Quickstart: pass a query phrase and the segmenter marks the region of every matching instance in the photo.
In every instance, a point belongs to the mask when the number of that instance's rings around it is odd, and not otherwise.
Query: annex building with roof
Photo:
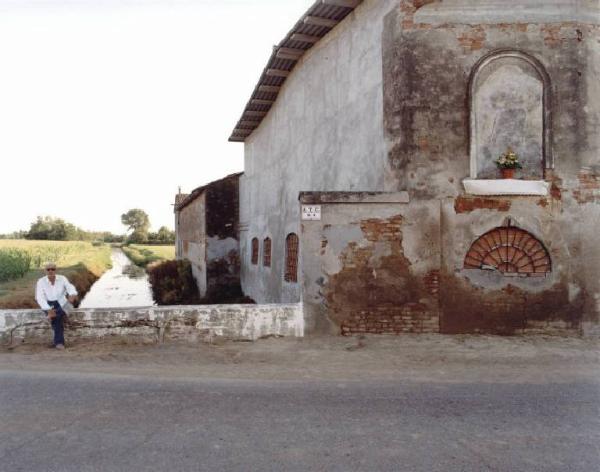
[[[317,0],[275,48],[229,140],[244,143],[244,172],[239,178],[237,221],[229,223],[236,234],[223,232],[239,256],[239,276],[243,292],[259,303],[303,303],[306,332],[363,333],[401,333],[406,332],[592,334],[600,331],[600,121],[600,2],[596,0],[363,0]],[[513,178],[501,178],[497,160],[512,151],[521,165]],[[192,207],[190,196],[185,206],[176,205],[176,213]],[[178,230],[178,246],[185,244],[183,231]]]

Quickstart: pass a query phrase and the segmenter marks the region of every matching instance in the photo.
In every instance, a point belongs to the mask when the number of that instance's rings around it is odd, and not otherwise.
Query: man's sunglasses
[[[46,271],[56,271],[56,269],[54,268],[50,268],[46,269]]]

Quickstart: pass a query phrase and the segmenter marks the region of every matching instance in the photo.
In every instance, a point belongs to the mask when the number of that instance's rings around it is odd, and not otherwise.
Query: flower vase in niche
[[[495,162],[500,171],[503,179],[514,179],[515,169],[521,169],[522,167],[519,161],[517,154],[509,147],[506,152],[499,157]]]

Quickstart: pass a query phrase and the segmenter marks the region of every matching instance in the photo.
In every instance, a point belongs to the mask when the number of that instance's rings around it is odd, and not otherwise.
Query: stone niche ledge
[[[474,195],[496,196],[501,195],[530,196],[545,196],[549,195],[550,184],[542,180],[495,179],[464,179],[463,185],[467,194]]]

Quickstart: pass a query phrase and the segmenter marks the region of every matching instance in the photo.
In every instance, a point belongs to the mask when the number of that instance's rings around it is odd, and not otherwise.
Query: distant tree
[[[144,243],[148,241],[148,234],[147,232],[137,231],[133,231],[129,236],[127,239],[127,242],[137,244]]]
[[[160,227],[157,233],[157,240],[164,243],[173,243],[175,240],[175,232],[171,230],[165,226],[161,226],[163,227]]]
[[[43,217],[39,216],[31,225],[25,239],[38,240],[57,240],[61,241],[68,240],[81,240],[84,232],[70,223],[68,223],[61,219],[48,216]]]
[[[128,227],[132,232],[128,239],[129,241],[134,243],[145,242],[148,238],[148,233],[150,226],[149,216],[141,209],[132,209],[121,215],[122,224]]]
[[[28,232],[29,231],[20,230],[10,233],[4,234],[0,234],[0,239],[26,239]]]

